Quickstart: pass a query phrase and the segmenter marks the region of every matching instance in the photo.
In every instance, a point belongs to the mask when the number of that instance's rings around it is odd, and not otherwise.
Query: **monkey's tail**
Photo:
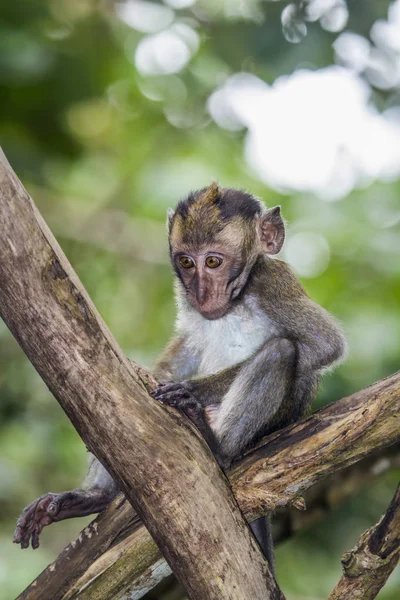
[[[269,513],[268,514],[254,521],[249,525],[266,559],[268,560],[270,568],[275,577],[275,565],[273,545],[271,521]]]

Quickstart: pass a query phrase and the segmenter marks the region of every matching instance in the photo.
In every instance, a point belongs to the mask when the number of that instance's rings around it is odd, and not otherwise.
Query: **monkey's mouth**
[[[207,306],[201,305],[195,301],[191,303],[197,311],[207,320],[215,320],[220,318],[225,315],[229,308],[229,304],[224,305],[212,306]]]
[[[224,316],[228,311],[230,307],[230,298],[226,298],[226,300],[224,303],[224,298],[219,297],[219,303],[216,298],[209,298],[202,302],[200,302],[198,298],[191,291],[187,290],[188,292],[187,296],[189,301],[193,308],[201,314],[205,319],[210,320],[215,320],[220,318]]]
[[[214,320],[218,319],[222,317],[227,313],[228,307],[223,307],[225,308],[216,309],[212,311],[206,311],[200,310],[201,315],[208,320]]]

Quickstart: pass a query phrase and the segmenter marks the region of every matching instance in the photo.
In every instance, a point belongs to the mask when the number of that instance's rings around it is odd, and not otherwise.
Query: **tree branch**
[[[395,444],[378,452],[374,452],[358,462],[337,472],[306,491],[304,495],[307,511],[299,511],[292,507],[288,509],[278,509],[273,516],[273,523],[274,541],[278,543],[287,539],[294,535],[299,531],[312,526],[321,520],[327,517],[330,512],[335,511],[351,498],[361,493],[364,489],[373,487],[377,480],[387,471],[400,468],[400,444]]]
[[[308,489],[336,471],[354,463],[372,452],[392,444],[400,440],[400,372],[397,373],[316,412],[310,417],[269,437],[268,443],[246,457],[234,470],[230,479],[233,490],[241,508],[251,521],[267,510],[290,505],[301,506],[301,495]]]
[[[86,444],[112,475],[151,532],[163,554],[192,599],[227,600],[249,598],[256,600],[282,597],[264,559],[241,514],[226,480],[201,437],[189,421],[173,410],[167,410],[149,396],[138,370],[131,366],[107,328],[38,211],[1,152],[0,159],[0,314],[33,364],[61,405]]]
[[[302,507],[299,495],[331,475],[378,450],[400,441],[400,372],[365,389],[324,408],[297,424],[265,438],[262,445],[246,456],[229,475],[239,493],[240,505],[249,521],[270,509],[294,504]],[[79,598],[118,598],[119,591],[133,594],[132,598],[140,598],[142,593],[160,581],[164,575],[159,563],[161,554],[151,537],[135,518],[127,503],[118,509],[116,500],[96,521],[83,531],[77,541],[67,546],[53,564],[49,566],[21,596],[25,600],[68,600],[80,591]],[[160,567],[155,572],[158,577],[146,575],[156,566]],[[66,564],[74,567],[66,572]],[[375,457],[370,457],[373,465]]]
[[[340,600],[344,598],[361,598],[365,600],[373,600],[377,595],[398,563],[400,556],[400,483],[389,507],[377,525],[362,534],[356,546],[350,551],[345,553],[342,558],[342,564],[344,573],[337,585],[329,597],[329,600]]]

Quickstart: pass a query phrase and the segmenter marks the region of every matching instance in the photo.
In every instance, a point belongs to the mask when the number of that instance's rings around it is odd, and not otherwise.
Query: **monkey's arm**
[[[196,372],[200,361],[200,355],[186,346],[184,337],[176,337],[171,340],[158,358],[152,371],[153,375],[160,381],[178,381],[189,378]]]
[[[287,319],[281,318],[283,337],[276,337],[267,342],[258,353],[242,363],[210,377],[162,386],[154,392],[155,398],[184,410],[202,432],[222,466],[226,466],[236,457],[258,436],[293,422],[302,416],[309,407],[317,385],[320,371],[341,358],[345,350],[345,340],[334,320],[327,312],[313,303],[305,295],[304,299],[298,299],[298,304],[285,312]],[[220,396],[215,400],[214,390],[218,390]],[[300,317],[296,312],[301,308]]]
[[[318,372],[328,367],[342,358],[346,351],[346,341],[339,327],[333,317],[305,295],[296,298],[294,302],[281,300],[278,311],[275,305],[272,310],[267,304],[268,313],[273,315],[280,326],[282,338],[287,338],[295,343],[296,357],[296,376],[300,388],[314,388]],[[166,350],[169,361],[169,377],[160,377],[160,379],[176,382],[163,386],[163,395],[168,394],[167,399],[172,398],[174,393],[182,386],[194,396],[203,407],[220,403],[240,371],[253,361],[254,355],[248,359],[233,366],[208,376],[199,378],[191,378],[198,365],[190,350],[186,347],[183,339],[179,338],[171,343]],[[259,352],[269,348],[268,343]],[[167,369],[162,369],[163,375]]]
[[[290,305],[282,306],[281,313],[281,320],[282,324],[292,337],[297,340],[298,350],[298,375],[308,374],[312,372],[318,372],[331,366],[344,358],[347,351],[347,345],[346,340],[340,327],[333,317],[324,309],[310,300],[306,295],[298,299],[294,308]]]
[[[190,392],[203,407],[216,404],[220,404],[224,395],[226,394],[240,370],[249,361],[244,361],[231,367],[211,375],[205,377],[180,381],[176,376],[172,382],[167,382],[162,384],[152,395],[157,399],[162,399],[159,397],[162,393],[163,401],[175,398],[177,390]]]
[[[21,545],[21,548],[28,548],[30,541],[33,549],[39,548],[39,536],[44,527],[52,523],[70,518],[84,516],[100,512],[105,509],[118,492],[118,488],[114,481],[98,460],[91,454],[89,471],[84,483],[84,488],[57,494],[49,493],[42,496],[26,507],[18,519],[13,541]]]
[[[264,432],[266,428],[276,422],[276,415],[284,400],[289,397],[294,378],[296,351],[294,343],[284,338],[274,338],[265,344],[256,355],[227,371],[205,379],[161,386],[153,394],[156,399],[184,410],[200,430],[209,444],[221,466],[226,468],[260,432]],[[205,382],[209,384],[212,379],[215,384],[220,377],[226,383],[230,382],[226,392],[219,399],[220,405],[206,406],[204,410],[191,387],[197,385],[205,390]],[[208,387],[210,394],[212,388]]]

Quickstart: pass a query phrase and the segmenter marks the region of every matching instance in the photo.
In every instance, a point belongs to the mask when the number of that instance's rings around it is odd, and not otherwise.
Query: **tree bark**
[[[345,553],[342,558],[342,564],[344,573],[337,585],[329,597],[329,600],[340,600],[356,598],[362,598],[362,600],[373,600],[377,595],[398,563],[400,556],[400,483],[390,505],[377,525],[362,534],[356,546],[350,551]]]
[[[326,407],[299,423],[263,439],[263,445],[248,454],[229,474],[240,494],[240,505],[250,521],[270,509],[285,505],[303,507],[298,495],[342,469],[361,460],[375,451],[400,441],[400,373]],[[79,598],[120,598],[119,594],[130,593],[135,600],[164,577],[159,561],[162,555],[151,537],[135,518],[132,510],[126,503],[117,510],[118,500],[81,533],[77,541],[68,545],[54,562],[20,596],[26,600],[66,600],[74,597],[79,592]],[[380,470],[385,465],[375,463],[375,456],[370,456],[370,468]],[[261,481],[253,481],[258,472],[262,476]],[[66,565],[73,565],[73,569],[66,570]]]
[[[129,363],[99,315],[75,273],[33,203],[1,152],[0,162],[0,314],[33,364],[61,405],[91,452],[95,454],[115,479],[150,531],[174,572],[193,600],[257,600],[282,597],[264,559],[241,514],[227,482],[201,437],[186,419],[173,410],[167,410],[149,396],[139,372]]]
[[[252,521],[265,511],[292,504],[301,506],[301,495],[308,489],[334,472],[355,462],[375,451],[399,441],[400,437],[400,372],[397,373],[316,412],[310,417],[287,429],[270,436],[268,444],[247,456],[233,471],[230,477],[232,488],[242,510]]]

